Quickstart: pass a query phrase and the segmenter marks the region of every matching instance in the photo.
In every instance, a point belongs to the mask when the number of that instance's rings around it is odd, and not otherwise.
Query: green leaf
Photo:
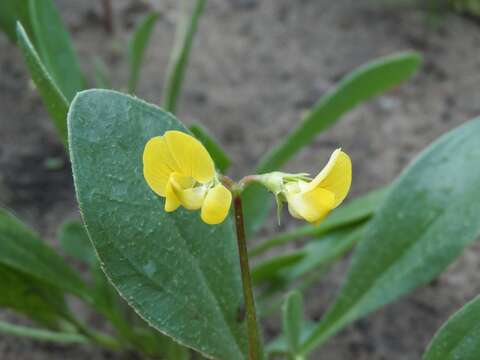
[[[163,107],[168,111],[175,113],[176,111],[178,99],[181,93],[182,84],[184,79],[193,42],[194,37],[198,27],[198,23],[205,6],[206,0],[197,0],[194,8],[191,17],[188,16],[187,8],[192,2],[188,0],[181,0],[177,23],[174,45],[171,54],[164,90],[164,94]]]
[[[328,233],[319,238],[308,242],[302,249],[306,256],[293,266],[283,273],[285,278],[289,283],[320,267],[327,266],[337,260],[353,247],[359,240],[362,236],[364,228],[363,222],[361,225],[352,226],[336,230]]]
[[[288,254],[284,254],[273,257],[267,260],[255,265],[252,269],[251,274],[253,284],[257,285],[268,280],[277,275],[279,271],[288,268],[302,260],[307,254],[303,251],[295,251]]]
[[[364,238],[359,244],[353,257],[347,279],[336,301],[312,334],[302,347],[302,353],[306,354],[348,324],[390,302],[438,276],[462,251],[464,247],[474,241],[480,230],[478,215],[480,211],[480,151],[479,143],[480,131],[480,118],[477,118],[440,138],[420,155],[405,171],[390,189],[388,196],[381,207],[365,229]]]
[[[83,282],[78,276],[53,249],[46,245],[29,229],[5,210],[0,209],[0,264],[21,272],[61,290],[77,295],[85,299],[89,299],[89,295]]]
[[[334,124],[344,114],[358,105],[391,88],[410,78],[420,65],[421,59],[417,53],[411,52],[406,52],[377,59],[362,66],[344,77],[338,85],[323,97],[319,101],[294,130],[289,133],[288,137],[262,158],[256,172],[263,173],[278,170],[301,149],[312,141],[318,134]],[[247,231],[252,233],[261,226],[268,215],[272,205],[271,198],[265,189],[257,185],[245,190],[243,196],[245,210]]]
[[[231,160],[221,147],[216,141],[200,123],[196,123],[191,125],[189,129],[195,136],[205,147],[212,157],[218,170],[222,173],[225,173],[231,165]]]
[[[258,168],[258,172],[267,172],[279,169],[303,147],[309,144],[317,134],[323,131],[335,123],[344,114],[358,105],[391,88],[398,85],[413,75],[421,64],[421,57],[415,52],[406,52],[377,59],[364,65],[347,75],[338,85],[319,101],[294,130],[289,133],[288,137],[270,152],[263,157]]]
[[[292,355],[296,355],[300,346],[301,333],[303,326],[304,309],[303,308],[303,298],[301,293],[297,291],[288,293],[282,308],[282,313],[283,333],[288,345],[289,351]]]
[[[123,297],[150,325],[184,345],[218,359],[246,359],[246,330],[244,321],[238,321],[237,314],[243,305],[238,256],[231,219],[215,227],[201,222],[199,213],[180,209],[168,214],[164,212],[164,200],[153,193],[143,178],[142,155],[146,141],[171,129],[187,131],[185,127],[169,113],[133,97],[108,90],[91,90],[79,93],[72,104],[69,116],[70,152],[77,196],[89,234],[101,260],[104,271]]]
[[[271,356],[279,355],[280,356],[284,356],[288,354],[289,350],[289,346],[285,337],[285,334],[282,334],[267,344],[265,352]],[[315,324],[311,322],[304,322],[300,332],[300,342],[301,342],[308,338],[314,329]],[[301,360],[304,358],[300,355],[294,360]]]
[[[70,36],[63,24],[59,14],[52,0],[30,0],[30,13],[34,36],[39,53],[42,60],[55,82],[69,101],[74,97],[76,93],[84,88],[84,78],[76,55],[72,46]]]
[[[33,320],[39,323],[53,328],[57,323],[58,319],[66,313],[66,305],[62,293],[56,288],[31,276],[4,265],[0,263],[0,307],[14,310],[27,316]]]
[[[17,22],[17,33],[18,45],[21,51],[32,78],[56,129],[62,141],[66,144],[67,138],[67,131],[66,120],[69,106],[68,102],[53,80],[40,59],[22,25]]]
[[[131,38],[129,45],[129,54],[130,76],[128,86],[129,93],[135,93],[138,80],[143,57],[148,45],[155,24],[160,14],[156,12],[151,12],[143,19]]]
[[[59,242],[65,252],[69,255],[91,266],[95,266],[98,264],[92,243],[91,243],[85,228],[81,222],[76,220],[72,220],[64,223],[60,230],[59,237]]]
[[[5,32],[12,42],[16,40],[16,21],[23,23],[29,33],[31,33],[31,28],[28,3],[28,0],[2,0],[0,3],[0,29]]]
[[[309,236],[313,236],[317,237],[336,229],[354,224],[366,220],[371,217],[383,201],[389,188],[385,187],[370,192],[354,199],[335,210],[319,225],[306,225],[298,227],[291,231],[281,233],[256,245],[249,253],[250,256],[257,256],[275,247],[280,246],[303,237]]]
[[[452,316],[439,330],[431,342],[426,352],[423,357],[423,360],[476,360],[480,359],[480,297],[477,297],[466,305]]]
[[[48,330],[29,327],[13,324],[4,321],[0,321],[0,332],[20,337],[24,337],[33,339],[39,341],[47,341],[59,343],[70,344],[76,343],[83,344],[88,344],[89,340],[85,337],[81,335],[72,333],[58,332]]]

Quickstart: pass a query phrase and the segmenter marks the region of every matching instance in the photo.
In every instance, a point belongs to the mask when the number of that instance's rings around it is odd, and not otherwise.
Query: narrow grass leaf
[[[439,330],[429,345],[427,350],[423,357],[423,360],[476,360],[480,359],[480,297],[477,297],[467,304],[450,318]]]
[[[16,25],[17,21],[21,22],[25,27],[28,33],[31,34],[31,26],[29,12],[29,0],[2,0],[0,3],[0,30],[4,31],[11,41],[15,42],[17,37],[16,36]]]
[[[67,141],[67,130],[66,121],[69,104],[63,94],[57,86],[43,64],[39,56],[35,50],[26,32],[21,24],[17,22],[17,33],[18,45],[21,51],[33,81],[52,120],[54,127],[65,145]]]
[[[61,290],[74,294],[89,300],[89,295],[83,282],[80,278],[53,249],[43,243],[41,239],[22,223],[6,211],[0,208],[0,264],[21,272]]]
[[[178,99],[181,94],[182,85],[185,75],[194,38],[197,31],[199,21],[205,6],[206,0],[196,0],[196,2],[191,16],[188,16],[187,9],[192,2],[188,0],[180,0],[179,11],[174,46],[171,52],[170,62],[168,67],[167,76],[164,89],[164,94],[163,107],[168,111],[175,113],[177,107]]]
[[[73,48],[70,36],[62,22],[59,14],[52,0],[30,0],[30,13],[35,42],[42,60],[55,82],[69,102],[74,97],[76,93],[84,88],[85,84],[84,78],[76,55]]]
[[[135,30],[129,43],[129,57],[128,55],[130,70],[130,75],[128,85],[128,89],[129,93],[135,93],[138,81],[143,58],[148,45],[156,22],[159,17],[159,13],[155,12],[151,12],[143,19],[136,30]]]

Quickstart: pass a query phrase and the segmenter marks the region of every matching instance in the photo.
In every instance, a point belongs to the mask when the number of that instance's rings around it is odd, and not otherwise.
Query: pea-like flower
[[[352,175],[352,169],[350,157],[340,149],[336,149],[332,154],[327,164],[317,176],[313,179],[309,178],[307,174],[290,174],[279,172],[275,172],[258,176],[258,180],[274,193],[280,206],[283,201],[287,201],[289,211],[292,216],[296,218],[305,220],[311,223],[318,223],[323,220],[328,213],[339,205],[346,197],[350,188]]]
[[[173,212],[180,206],[190,210],[196,210],[201,209],[201,219],[208,224],[218,224],[224,221],[228,214],[232,199],[231,192],[219,182],[213,161],[205,147],[195,138],[185,133],[178,131],[167,131],[164,135],[151,138],[145,146],[143,157],[143,171],[145,180],[151,189],[158,195],[165,198],[165,212]]]

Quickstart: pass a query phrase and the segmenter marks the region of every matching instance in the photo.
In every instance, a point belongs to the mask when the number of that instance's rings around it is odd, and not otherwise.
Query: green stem
[[[60,332],[52,331],[44,329],[40,329],[18,325],[13,324],[6,322],[0,321],[0,332],[22,337],[25,337],[41,341],[48,341],[67,344],[74,343],[89,344],[89,339],[81,335],[72,333]]]
[[[118,351],[125,349],[122,344],[118,342],[115,338],[103,333],[92,330],[87,327],[79,321],[72,315],[66,315],[65,318],[68,322],[72,324],[78,332],[93,342],[100,346],[111,350]]]
[[[247,317],[248,340],[249,350],[249,360],[259,360],[262,358],[261,353],[261,349],[259,333],[256,316],[256,311],[249,265],[244,223],[242,204],[240,195],[236,194],[234,200],[234,206],[236,230],[240,264],[245,306]]]

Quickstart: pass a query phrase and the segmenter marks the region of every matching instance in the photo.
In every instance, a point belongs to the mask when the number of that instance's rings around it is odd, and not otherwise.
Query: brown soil
[[[210,0],[196,41],[178,117],[188,122],[199,118],[220,141],[235,161],[234,176],[245,174],[262,154],[293,128],[302,113],[345,74],[368,60],[400,50],[415,49],[424,54],[424,66],[413,80],[348,114],[339,124],[319,137],[288,166],[289,170],[313,172],[320,167],[332,150],[340,145],[352,156],[354,165],[353,195],[359,194],[391,181],[417,153],[438,136],[480,113],[480,62],[477,50],[480,46],[480,30],[476,22],[453,15],[446,15],[437,27],[429,26],[425,12],[412,7],[386,7],[379,1],[329,0]],[[66,219],[78,216],[68,162],[39,99],[31,85],[19,52],[2,36],[0,40],[0,202],[13,210],[50,242],[54,244],[58,226]],[[419,290],[346,329],[315,354],[311,359],[334,360],[346,359],[393,360],[419,359],[431,336],[448,316],[480,291],[480,275],[479,245],[474,245],[433,284]],[[116,87],[121,88],[128,76],[124,53],[125,45],[132,28],[151,6],[135,0],[114,0],[116,33],[112,38],[104,32],[99,15],[98,1],[56,1],[71,31],[84,69],[91,74],[94,56],[99,56],[109,64]],[[152,102],[159,102],[174,28],[175,0],[152,2],[162,13],[145,61],[138,95]],[[0,334],[0,360],[49,359],[120,359],[118,355],[84,347],[43,344]],[[326,280],[309,292],[307,307],[311,318],[319,318],[333,298],[349,263],[340,263]],[[49,170],[45,163],[51,158],[62,159],[64,165],[56,170]],[[277,230],[273,224],[266,232]]]

